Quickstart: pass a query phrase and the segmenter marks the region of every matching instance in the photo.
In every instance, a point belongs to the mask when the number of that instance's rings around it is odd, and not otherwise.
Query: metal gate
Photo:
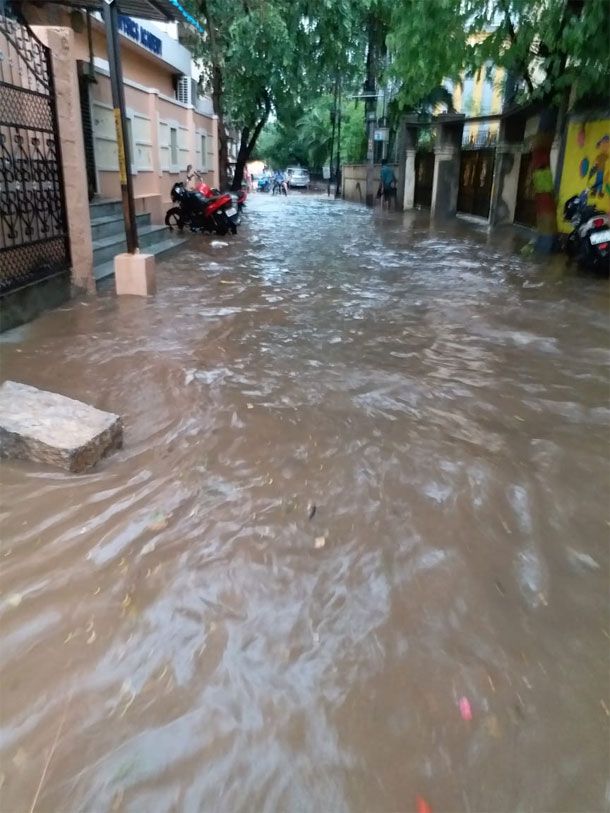
[[[50,50],[40,42],[26,24],[8,4],[2,4],[0,11],[0,295],[68,270],[70,262],[64,189]]]
[[[476,215],[485,218],[489,217],[495,154],[495,149],[478,149],[476,150],[463,150],[461,157],[459,187],[457,205],[457,210],[462,213]]]
[[[536,216],[536,207],[532,176],[532,153],[523,153],[521,158],[514,221],[519,224],[535,228],[537,223]]]
[[[429,208],[431,207],[435,158],[434,152],[430,151],[417,151],[415,158],[415,179],[414,202],[414,206],[421,206]]]

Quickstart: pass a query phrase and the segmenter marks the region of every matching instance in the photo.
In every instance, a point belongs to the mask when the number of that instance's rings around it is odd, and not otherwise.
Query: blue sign
[[[118,26],[119,30],[155,54],[161,56],[162,54],[162,43],[161,39],[142,27],[128,16],[123,15],[119,15],[118,22]]]

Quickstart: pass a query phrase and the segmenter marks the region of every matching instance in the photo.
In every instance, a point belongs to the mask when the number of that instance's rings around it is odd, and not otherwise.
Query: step
[[[124,233],[107,236],[93,241],[93,263],[95,267],[111,259],[117,254],[125,252],[127,249],[126,239]],[[140,249],[144,249],[154,243],[164,239],[170,234],[169,227],[156,225],[146,225],[138,229],[139,245]]]
[[[180,247],[188,241],[185,237],[172,236],[153,244],[146,248],[146,253],[152,254],[157,258],[165,255],[169,252]],[[114,275],[114,261],[113,259],[93,267],[94,277],[97,283]]]
[[[104,237],[124,234],[124,220],[122,212],[118,215],[112,215],[97,217],[91,220],[91,225],[92,239],[95,241]],[[136,215],[136,222],[138,230],[145,226],[150,225],[151,217],[151,213],[142,213]]]
[[[116,216],[122,214],[122,200],[108,199],[101,198],[99,199],[95,199],[89,204],[91,220],[112,215]]]

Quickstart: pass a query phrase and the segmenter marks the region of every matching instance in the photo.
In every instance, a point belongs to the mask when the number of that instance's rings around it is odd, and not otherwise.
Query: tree
[[[189,45],[204,64],[204,82],[211,92],[214,110],[219,119],[221,182],[226,179],[227,152],[226,147],[226,127],[229,123],[240,131],[239,150],[233,180],[234,190],[241,185],[245,164],[254,152],[257,142],[272,112],[280,123],[294,122],[300,118],[310,101],[329,88],[338,71],[349,78],[359,67],[358,51],[364,41],[358,27],[360,10],[372,0],[188,0],[190,11],[202,20],[207,35],[190,41]]]
[[[275,167],[285,167],[291,164],[301,164],[314,171],[319,171],[326,164],[331,162],[330,148],[332,139],[332,125],[330,113],[333,101],[331,95],[323,95],[293,124],[285,124],[275,121],[267,125],[260,136],[255,152],[256,157]],[[363,159],[366,151],[366,138],[364,124],[364,106],[360,103],[348,102],[341,112],[342,132],[340,157],[342,162],[353,163]]]

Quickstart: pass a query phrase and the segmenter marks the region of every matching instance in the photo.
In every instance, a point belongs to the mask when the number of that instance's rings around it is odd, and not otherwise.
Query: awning
[[[118,12],[123,15],[149,20],[165,22],[183,19],[190,24],[202,34],[204,30],[201,25],[182,5],[178,0],[117,0]],[[104,5],[104,0],[45,0],[45,2],[85,10],[102,12]]]

